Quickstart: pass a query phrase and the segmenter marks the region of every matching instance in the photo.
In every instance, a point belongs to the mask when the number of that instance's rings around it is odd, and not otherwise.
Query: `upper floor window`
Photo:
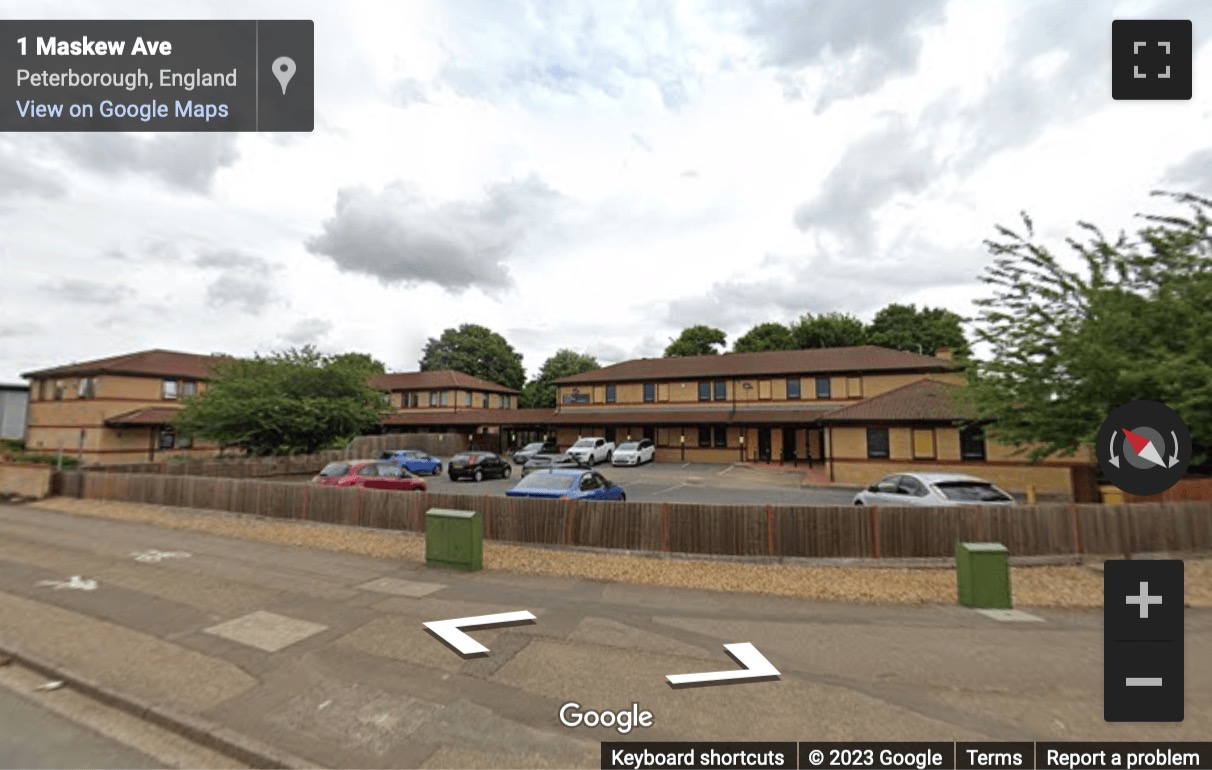
[[[490,397],[488,393],[484,393],[482,397],[482,407],[487,409],[490,405]]]
[[[655,401],[655,383],[645,383],[643,386],[643,401],[646,403],[650,403]]]
[[[509,396],[503,394],[498,396],[498,407],[504,409],[509,408]]]
[[[819,399],[831,399],[831,382],[829,377],[818,377],[816,380],[816,397]]]
[[[612,384],[608,384],[605,388],[605,399],[607,403],[616,403],[616,385]]]
[[[870,458],[888,458],[890,454],[889,433],[888,428],[869,428],[867,431],[867,456]]]
[[[961,458],[965,460],[986,460],[986,441],[983,427],[978,425],[965,426],[960,431],[960,442]]]
[[[37,380],[37,400],[42,401],[46,400],[46,380]]]
[[[725,381],[715,381],[713,384],[713,399],[721,401],[726,400],[727,396],[726,395],[727,390]]]
[[[801,399],[801,383],[799,378],[788,378],[786,386],[788,400]]]
[[[698,399],[701,401],[708,401],[711,397],[711,387],[709,382],[700,382],[698,385]]]
[[[89,377],[81,377],[78,383],[77,392],[77,397],[83,399],[95,397],[95,382],[93,378]]]
[[[473,406],[473,393],[470,391],[465,391],[465,406],[469,407]]]
[[[63,400],[65,393],[65,386],[63,381],[55,381],[53,396],[54,400]]]
[[[407,392],[402,398],[402,406],[412,407],[414,408],[419,406],[419,394],[416,392]]]
[[[184,381],[182,384],[182,392],[184,396],[193,396],[197,394],[197,381]]]
[[[433,407],[439,405],[440,391],[429,391],[429,406]]]
[[[178,382],[173,379],[164,379],[162,382],[162,399],[178,399]]]

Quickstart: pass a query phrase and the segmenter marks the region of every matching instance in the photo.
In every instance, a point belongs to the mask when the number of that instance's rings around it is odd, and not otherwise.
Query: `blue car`
[[[389,462],[403,468],[416,475],[440,475],[443,467],[440,459],[419,450],[388,450],[381,453],[378,460]]]
[[[514,487],[506,491],[506,496],[557,499],[600,500],[626,501],[626,496],[622,488],[607,480],[596,471],[577,469],[550,469],[536,471],[527,475]]]

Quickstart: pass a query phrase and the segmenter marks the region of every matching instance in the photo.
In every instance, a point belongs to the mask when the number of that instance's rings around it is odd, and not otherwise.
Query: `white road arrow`
[[[750,643],[723,644],[727,654],[743,668],[739,670],[722,671],[666,676],[670,687],[678,688],[724,684],[745,681],[769,681],[779,679],[780,672]]]
[[[465,658],[486,656],[489,650],[466,634],[460,629],[474,627],[499,627],[528,624],[536,621],[536,616],[527,611],[503,613],[429,622],[423,624],[430,633]]]

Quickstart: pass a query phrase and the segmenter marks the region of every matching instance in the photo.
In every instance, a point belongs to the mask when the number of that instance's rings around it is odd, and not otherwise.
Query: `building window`
[[[961,459],[966,460],[986,460],[986,441],[983,427],[978,425],[965,426],[960,431],[960,441]]]
[[[482,407],[487,409],[490,405],[490,398],[489,394],[485,393],[482,398]]]
[[[722,448],[727,447],[727,430],[726,426],[717,426],[713,428],[713,445],[718,448]]]
[[[613,427],[608,427],[604,429],[604,437],[606,442],[613,443],[616,441],[617,432],[617,428]]]
[[[439,405],[440,393],[439,391],[429,391],[429,406],[434,407]]]
[[[184,396],[193,396],[197,394],[197,382],[193,381],[185,381],[182,385],[182,391]]]
[[[605,399],[607,403],[616,403],[616,385],[610,384],[605,387]]]
[[[869,428],[867,431],[867,454],[868,458],[889,458],[889,432],[887,428]]]
[[[700,382],[698,385],[698,401],[708,401],[711,397],[711,387],[709,382]]]
[[[712,438],[712,429],[708,426],[700,426],[698,429],[698,443],[699,447],[710,447]]]
[[[91,398],[95,397],[95,386],[93,378],[89,377],[81,377],[78,383],[77,392],[77,397],[83,399]]]
[[[415,408],[419,406],[419,394],[415,392],[410,392],[405,395],[407,396],[406,405],[409,407]]]
[[[643,401],[646,403],[650,403],[655,401],[655,383],[645,383],[643,386]]]
[[[170,449],[174,448],[175,440],[175,433],[173,429],[169,427],[160,428],[159,437],[159,449]]]
[[[54,392],[53,394],[54,400],[60,401],[64,399],[65,391],[65,387],[64,382],[60,380],[55,382],[54,387]]]
[[[816,397],[819,399],[831,399],[831,380],[827,377],[818,377],[816,380]]]
[[[37,398],[40,402],[46,400],[46,380],[39,380],[37,383]]]
[[[178,395],[178,384],[176,380],[168,379],[164,379],[162,382],[162,398],[168,400],[177,399]]]
[[[503,409],[508,407],[508,396],[504,395],[498,395],[498,406]]]
[[[726,381],[717,381],[713,383],[713,399],[721,401],[726,400]]]
[[[473,393],[470,391],[465,391],[465,407],[473,407]]]
[[[791,400],[801,399],[801,383],[799,378],[788,378],[786,384],[787,398]]]
[[[187,449],[193,447],[193,437],[191,436],[182,435],[177,440],[177,448]]]

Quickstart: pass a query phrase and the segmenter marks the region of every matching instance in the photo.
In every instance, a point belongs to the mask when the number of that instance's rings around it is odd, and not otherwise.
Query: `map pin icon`
[[[272,66],[273,73],[281,85],[283,94],[285,94],[289,82],[296,71],[296,65],[292,58],[286,57],[279,57],[273,61]]]

